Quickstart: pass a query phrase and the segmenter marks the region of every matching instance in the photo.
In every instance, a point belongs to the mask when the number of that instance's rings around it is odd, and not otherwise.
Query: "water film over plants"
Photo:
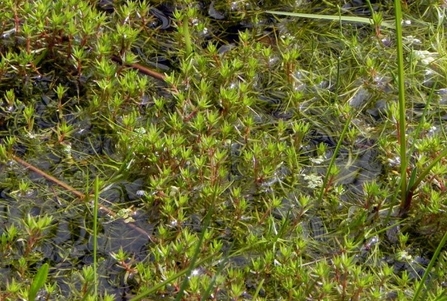
[[[447,69],[445,29],[447,5],[442,1],[221,1],[3,0],[0,11],[0,300],[443,300],[446,283],[446,147]]]

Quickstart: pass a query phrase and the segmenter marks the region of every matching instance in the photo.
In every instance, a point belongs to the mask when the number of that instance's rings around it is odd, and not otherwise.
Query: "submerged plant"
[[[0,11],[1,84],[0,144],[0,204],[3,208],[0,251],[3,261],[0,282],[0,299],[66,298],[88,300],[112,300],[121,296],[133,300],[168,298],[175,300],[248,299],[259,300],[352,299],[419,298],[422,294],[432,301],[441,295],[446,224],[443,220],[445,167],[442,121],[444,67],[441,10],[430,4],[409,3],[404,14],[418,19],[438,21],[438,27],[426,31],[427,22],[405,27],[386,5],[338,6],[330,3],[297,2],[280,13],[271,2],[200,3],[190,0],[164,4],[158,1],[120,1],[95,7],[87,1],[68,2],[40,0],[31,3],[7,1]],[[437,44],[438,54],[420,52]],[[392,41],[397,40],[398,56]],[[50,5],[56,13],[47,14]]]

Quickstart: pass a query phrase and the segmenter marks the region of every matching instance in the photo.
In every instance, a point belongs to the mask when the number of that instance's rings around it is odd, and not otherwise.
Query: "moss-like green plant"
[[[405,6],[400,16],[387,4],[341,7],[327,1],[286,4],[250,1],[201,3],[191,0],[162,3],[158,1],[115,1],[113,7],[93,6],[89,1],[7,1],[0,9],[0,141],[0,199],[3,227],[0,231],[0,254],[1,258],[0,300],[33,299],[37,294],[47,299],[112,300],[121,294],[135,300],[167,298],[173,300],[250,299],[321,300],[325,299],[380,300],[390,298],[435,300],[442,295],[445,234],[445,134],[443,130],[445,66],[444,12],[438,4],[416,1]]]

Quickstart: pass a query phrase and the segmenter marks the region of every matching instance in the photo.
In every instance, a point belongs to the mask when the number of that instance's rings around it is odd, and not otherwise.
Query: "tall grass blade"
[[[28,301],[35,301],[38,293],[39,291],[44,285],[47,279],[48,274],[49,270],[49,266],[47,262],[40,267],[35,276],[32,282],[28,292]]]
[[[180,277],[187,275],[183,281],[177,294],[175,300],[182,300],[183,294],[187,287],[189,282],[189,278],[194,268],[198,266],[212,258],[216,256],[216,254],[212,254],[208,256],[203,259],[198,261],[198,258],[205,235],[205,231],[209,226],[211,222],[211,218],[214,211],[212,206],[207,213],[205,217],[203,225],[204,225],[203,230],[199,237],[199,239],[196,244],[193,256],[191,259],[189,267],[178,273],[172,276],[165,281],[151,288],[139,295],[131,299],[131,301],[138,301],[155,292],[160,288]]]
[[[434,266],[439,256],[447,241],[447,233],[446,231],[441,241],[438,245],[425,271],[419,284],[415,294],[414,295],[412,301],[422,300],[418,298],[422,290],[425,285],[425,283],[430,272]]]
[[[447,148],[446,148],[426,167],[416,179],[412,185],[408,187],[409,192],[410,191],[414,191],[417,187],[428,174],[433,167],[443,158],[446,156],[447,156]]]
[[[338,21],[352,22],[365,24],[374,25],[374,21],[370,18],[354,16],[329,15],[312,14],[302,13],[297,13],[281,11],[273,11],[267,10],[266,13],[277,15],[282,15],[286,16],[306,18],[323,20]],[[381,26],[392,29],[396,28],[391,22],[383,21],[381,24]]]
[[[257,300],[259,294],[261,290],[264,283],[265,279],[261,279],[261,280],[258,285],[253,296],[253,300]]]
[[[330,176],[330,174],[332,167],[333,166],[341,148],[343,140],[347,133],[353,116],[355,114],[350,114],[347,120],[346,121],[337,143],[333,154],[329,163],[325,177],[324,177],[322,186],[320,190],[319,196],[318,198],[319,202],[321,202],[325,193]]]
[[[204,226],[202,231],[199,237],[199,241],[197,242],[196,247],[194,251],[193,256],[190,262],[190,264],[187,270],[187,277],[185,277],[176,296],[175,301],[179,301],[182,300],[183,295],[188,285],[189,281],[189,277],[196,266],[196,262],[200,253],[206,230],[209,226],[211,222],[211,215],[212,217],[214,211],[212,206],[209,211],[207,213],[205,217],[205,220],[203,224]]]
[[[421,174],[417,178],[417,169],[415,168],[413,169],[411,174],[410,179],[407,185],[407,193],[413,193],[417,188],[422,181],[428,174],[433,167],[447,154],[447,150],[445,150],[439,154],[427,167],[422,170]],[[430,105],[434,95],[437,84],[436,82],[432,88],[430,92],[429,96],[425,105],[424,111],[421,117],[421,120],[418,125],[414,132],[413,136],[418,138],[423,129],[423,124],[425,123],[426,117],[429,111]],[[413,144],[409,149],[407,153],[413,153],[415,147]]]
[[[212,291],[215,287],[218,276],[221,275],[224,269],[230,258],[229,254],[225,254],[221,260],[209,284],[205,290],[201,293],[201,299],[199,300],[204,301],[209,300],[210,294],[211,296]],[[233,249],[234,242],[230,245],[229,250]]]
[[[98,263],[97,258],[97,252],[98,230],[98,214],[99,204],[100,186],[100,182],[98,176],[96,176],[94,183],[94,195],[93,218],[93,261],[94,283],[94,297],[98,296],[98,278],[97,267]]]
[[[407,188],[407,152],[406,129],[406,117],[405,113],[406,109],[405,97],[404,74],[403,48],[402,29],[402,21],[401,0],[395,0],[395,16],[396,38],[397,45],[396,48],[397,52],[398,70],[397,69],[398,77],[397,77],[399,96],[399,121],[398,136],[400,147],[400,160],[401,166],[400,175],[401,177],[400,182],[401,196],[400,211],[399,215],[405,215],[405,211],[410,207],[411,198],[407,198],[408,189]]]
[[[161,288],[179,278],[186,274],[190,273],[193,270],[189,267],[172,276],[166,279],[165,281],[158,284],[148,289],[147,290],[131,299],[129,300],[132,301],[139,301],[148,296],[154,293]],[[210,254],[201,260],[197,261],[194,266],[197,266],[202,264],[206,262],[212,258],[216,256],[216,254]]]

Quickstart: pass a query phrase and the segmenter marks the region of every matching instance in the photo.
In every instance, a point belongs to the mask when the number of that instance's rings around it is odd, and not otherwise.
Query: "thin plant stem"
[[[415,173],[417,172],[416,167],[413,171],[411,179],[408,184],[407,193],[407,199],[408,195],[412,195],[422,181],[428,174],[433,167],[444,157],[447,155],[447,149],[444,149],[426,168],[425,167],[417,178]],[[423,113],[421,117],[422,119],[415,131],[414,137],[418,137],[420,132],[422,131],[422,126],[426,117],[428,113],[431,101],[433,99],[433,95],[437,85],[435,83],[431,90],[430,94]],[[413,153],[414,146],[411,146],[409,152],[409,153]]]
[[[427,102],[425,103],[425,107],[423,112],[420,118],[421,121],[418,124],[412,135],[414,137],[419,137],[423,129],[424,122],[426,119],[429,112],[431,103],[434,97],[435,92],[437,88],[437,82],[435,82],[435,83],[431,89],[430,93],[427,98]],[[410,145],[408,151],[406,152],[411,154],[415,152],[414,151],[416,144],[411,144],[413,145]]]
[[[199,237],[199,240],[197,241],[193,255],[191,259],[189,267],[187,269],[187,277],[185,277],[176,296],[175,301],[179,301],[182,300],[183,294],[187,287],[189,282],[189,278],[193,270],[196,266],[196,263],[201,250],[206,230],[209,226],[211,221],[211,215],[212,217],[214,211],[212,206],[208,211],[205,217],[204,226],[202,232]]]
[[[261,280],[258,285],[253,296],[253,300],[257,300],[257,298],[261,290],[264,283],[265,279],[261,279]]]
[[[98,214],[99,202],[100,188],[100,184],[99,177],[97,176],[95,177],[94,186],[94,195],[93,218],[93,261],[94,283],[94,296],[96,297],[98,294],[98,288],[99,282],[98,284],[97,263],[97,249],[98,227]]]
[[[10,156],[18,163],[28,169],[34,172],[35,172],[48,180],[60,186],[68,191],[72,193],[81,199],[85,199],[85,194],[77,190],[71,186],[46,173],[34,166],[18,157],[14,155]]]
[[[419,294],[421,293],[422,289],[424,286],[427,278],[430,272],[434,266],[439,256],[447,241],[447,232],[445,232],[443,237],[441,241],[438,245],[423,275],[421,280],[420,281],[415,294],[414,295],[412,300],[417,301],[415,300],[419,300]]]
[[[218,267],[216,271],[213,276],[213,277],[208,286],[201,294],[201,301],[203,301],[208,300],[212,290],[215,286],[218,276],[221,275],[225,267],[229,260],[230,256],[227,254],[225,254],[220,262]],[[235,242],[233,242],[228,249],[228,252],[233,249],[234,243]]]
[[[125,65],[133,68],[144,74],[152,77],[159,80],[164,81],[165,81],[166,76],[147,67],[140,64],[134,63],[130,64],[125,64]],[[119,56],[113,55],[115,56],[112,56],[111,60],[120,64],[124,64],[122,60]]]
[[[401,0],[395,0],[395,14],[396,36],[397,44],[396,48],[397,52],[398,68],[398,79],[397,77],[399,96],[399,118],[398,138],[400,146],[400,157],[401,169],[400,176],[401,200],[400,207],[401,213],[410,206],[411,198],[407,199],[407,177],[406,173],[407,169],[407,152],[406,129],[406,118],[405,113],[406,109],[405,98],[404,73],[403,48],[402,37],[402,28],[401,23],[402,21]]]
[[[186,274],[189,274],[192,269],[189,267],[171,276],[164,281],[152,287],[140,294],[129,300],[132,301],[139,301],[153,293],[154,293],[159,289],[172,282],[182,276]],[[195,266],[196,266],[200,265],[206,262],[217,255],[214,253],[207,256],[201,260],[195,262]]]
[[[71,186],[63,182],[43,171],[29,163],[18,157],[12,154],[11,156],[15,161],[31,171],[35,172],[50,181],[56,184],[77,196],[82,200],[86,200],[87,195],[77,190]],[[153,242],[157,239],[151,235],[141,228],[131,223],[125,223],[130,227],[147,237],[151,241]],[[98,205],[99,210],[103,213],[115,218],[117,214],[112,210],[108,208],[103,205]],[[103,201],[108,202],[106,199],[100,198]]]
[[[428,174],[433,167],[443,158],[446,156],[447,156],[447,148],[445,148],[430,164],[426,167],[416,179],[412,185],[407,189],[410,191],[414,191],[422,181]]]
[[[345,123],[345,124],[339,138],[333,154],[329,163],[325,177],[324,176],[322,187],[321,187],[318,199],[321,203],[324,194],[326,190],[326,186],[328,183],[329,178],[332,167],[334,164],[337,156],[340,150],[342,143],[343,140],[348,131],[353,115],[354,114],[349,114],[349,116]]]
[[[189,56],[192,52],[192,46],[191,37],[189,29],[189,20],[188,15],[189,14],[185,13],[182,21],[183,31],[185,41],[186,55]]]

